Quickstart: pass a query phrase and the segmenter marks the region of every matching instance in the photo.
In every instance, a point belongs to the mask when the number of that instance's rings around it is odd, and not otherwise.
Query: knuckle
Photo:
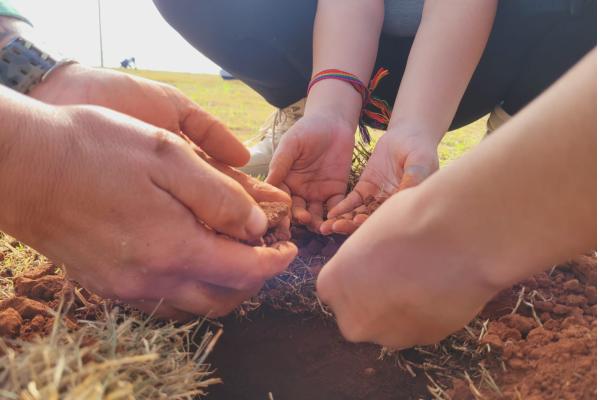
[[[262,286],[267,277],[260,269],[256,268],[257,269],[252,269],[247,272],[243,280],[239,282],[239,284],[237,288],[238,290],[249,291],[258,286]]]
[[[236,308],[238,304],[228,304],[221,302],[220,303],[213,306],[210,313],[210,317],[223,317],[227,315],[231,312]]]
[[[365,341],[367,337],[365,328],[362,324],[355,321],[350,321],[346,318],[338,318],[338,325],[341,333],[344,338],[348,341],[353,343],[357,343]]]
[[[153,145],[153,149],[154,153],[160,156],[163,156],[174,152],[180,148],[182,144],[182,139],[173,133],[166,130],[160,129],[155,131],[152,135]]]

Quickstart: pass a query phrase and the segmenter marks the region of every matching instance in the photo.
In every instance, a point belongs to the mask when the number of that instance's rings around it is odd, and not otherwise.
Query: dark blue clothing
[[[312,69],[312,36],[317,0],[154,0],[162,15],[177,30],[199,51],[254,89],[273,105],[280,108],[291,104],[305,96]],[[596,46],[596,1],[582,0],[500,0],[496,19],[488,44],[455,116],[452,128],[463,126],[487,114],[500,103],[509,114],[514,114],[554,82],[591,49]],[[384,33],[381,37],[375,71],[380,67],[388,68],[391,73],[377,88],[375,95],[393,104],[404,70],[413,38],[388,35]]]

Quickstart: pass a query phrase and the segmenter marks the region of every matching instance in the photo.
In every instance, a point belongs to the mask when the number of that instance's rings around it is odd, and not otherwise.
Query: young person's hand
[[[1,193],[5,193],[0,218],[1,229],[35,248],[56,262],[64,264],[69,275],[90,290],[108,298],[117,298],[150,312],[162,301],[157,314],[177,318],[199,315],[220,316],[230,311],[260,288],[266,279],[284,269],[295,256],[296,250],[292,243],[279,243],[273,248],[249,246],[236,240],[254,241],[262,236],[268,227],[265,215],[245,189],[255,189],[255,196],[285,199],[286,195],[272,189],[266,190],[238,177],[236,181],[205,162],[184,139],[172,133],[105,109],[87,106],[56,107],[45,105],[0,88],[0,119],[3,125],[0,146]],[[205,148],[218,149],[226,143],[226,136],[209,136]]]
[[[326,234],[336,233],[349,234],[356,230],[366,218],[360,212],[364,206],[364,202],[369,196],[386,198],[400,190],[415,186],[421,182],[439,168],[439,162],[437,152],[437,142],[431,139],[430,135],[423,135],[409,129],[393,129],[384,134],[377,143],[375,149],[354,189],[328,213],[328,220],[321,225],[321,233]],[[353,211],[357,214],[353,219],[340,221],[335,218]]]
[[[221,123],[214,117],[204,111],[174,87],[161,83],[115,71],[87,67],[79,64],[69,64],[58,68],[49,75],[48,79],[33,88],[29,95],[37,100],[56,105],[88,104],[102,106],[131,116],[153,125],[178,134],[183,133],[202,149],[218,160],[237,167],[245,165],[249,158],[249,153],[240,141]],[[219,143],[217,147],[210,147],[213,143]],[[214,141],[218,135],[220,140]]]
[[[589,251],[596,246],[596,52],[592,51],[564,77],[483,143],[415,188],[397,193],[382,205],[344,244],[321,271],[316,284],[319,297],[333,309],[343,335],[353,341],[370,341],[395,348],[434,343],[465,325],[497,291],[536,273]]]
[[[292,213],[294,218],[317,232],[323,220],[325,207],[331,208],[341,201],[346,193],[353,152],[355,127],[337,116],[325,113],[321,114],[315,113],[303,117],[285,134],[272,159],[267,182],[275,186],[279,186],[290,192],[292,199]]]
[[[497,288],[486,281],[477,258],[469,258],[470,254],[461,240],[446,236],[439,218],[444,212],[437,202],[415,197],[413,191],[405,191],[395,195],[383,204],[343,245],[338,252],[323,268],[317,280],[318,297],[332,308],[342,334],[349,340],[356,342],[373,342],[393,348],[404,348],[416,345],[432,344],[464,326],[496,292]]]

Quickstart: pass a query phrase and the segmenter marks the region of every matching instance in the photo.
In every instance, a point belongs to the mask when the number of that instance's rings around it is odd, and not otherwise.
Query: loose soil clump
[[[582,256],[571,262],[554,268],[546,273],[538,274],[499,294],[486,308],[481,315],[491,318],[481,344],[490,346],[500,358],[507,372],[497,372],[497,382],[500,390],[489,394],[498,399],[513,399],[517,393],[521,398],[534,399],[596,399],[596,258],[591,256]]]
[[[63,272],[53,264],[46,264],[22,275],[15,277],[13,281],[15,295],[0,302],[0,336],[13,339],[18,338],[22,340],[29,341],[38,336],[45,336],[51,333],[57,311],[61,308],[66,311],[64,322],[69,328],[76,329],[78,319],[95,320],[98,314],[102,312],[100,305],[104,303],[102,299],[80,288],[76,288],[74,284],[65,278]]]
[[[290,208],[286,203],[278,202],[260,202],[259,205],[262,208],[266,215],[268,220],[268,228],[267,232],[263,238],[263,243],[268,246],[270,246],[281,241],[287,241],[291,239],[291,234],[285,219],[290,217]]]

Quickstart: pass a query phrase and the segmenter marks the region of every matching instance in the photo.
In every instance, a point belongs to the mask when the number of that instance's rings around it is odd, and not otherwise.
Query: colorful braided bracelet
[[[359,129],[362,140],[366,143],[370,143],[370,136],[367,127],[367,123],[377,129],[386,129],[390,119],[391,114],[389,104],[385,101],[372,96],[372,93],[382,79],[390,73],[387,69],[380,68],[373,77],[368,87],[356,76],[350,73],[336,69],[329,69],[321,71],[313,76],[308,86],[307,94],[309,93],[313,86],[322,80],[331,79],[343,81],[349,83],[361,96],[363,100],[361,114],[359,122]],[[369,110],[367,106],[371,106],[378,111]]]

